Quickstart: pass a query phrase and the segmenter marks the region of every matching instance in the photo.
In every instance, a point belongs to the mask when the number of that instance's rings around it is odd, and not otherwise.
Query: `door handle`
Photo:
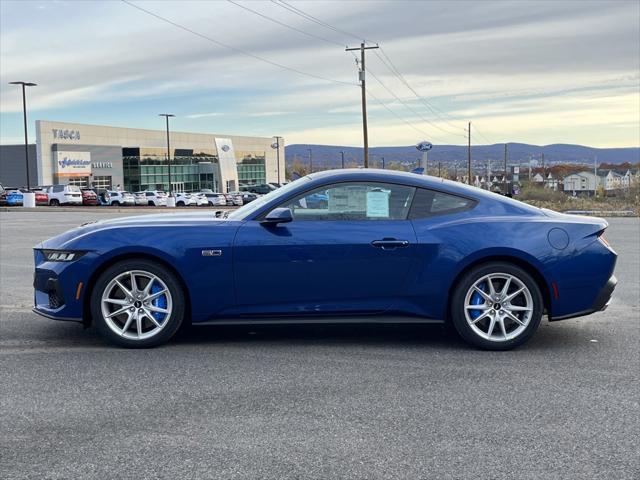
[[[409,241],[405,240],[400,240],[393,238],[384,238],[380,240],[375,240],[371,242],[372,247],[380,248],[384,250],[393,250],[397,248],[401,248],[409,246]]]

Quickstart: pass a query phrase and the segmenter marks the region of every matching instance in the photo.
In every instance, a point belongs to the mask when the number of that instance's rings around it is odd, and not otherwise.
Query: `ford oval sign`
[[[223,145],[221,148],[224,152],[228,152],[230,149],[231,148],[227,145]]]
[[[434,147],[433,146],[430,142],[424,141],[416,145],[416,149],[422,152],[425,152],[430,150]]]

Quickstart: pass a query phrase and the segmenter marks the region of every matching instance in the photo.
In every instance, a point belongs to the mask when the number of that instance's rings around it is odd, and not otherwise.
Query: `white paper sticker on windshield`
[[[366,217],[389,218],[389,193],[382,191],[367,191],[366,212]]]

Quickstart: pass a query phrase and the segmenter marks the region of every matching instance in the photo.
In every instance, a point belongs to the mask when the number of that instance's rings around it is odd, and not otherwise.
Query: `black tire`
[[[95,283],[91,293],[90,306],[93,323],[104,338],[117,345],[128,348],[148,348],[163,344],[170,340],[178,330],[183,322],[186,308],[184,292],[175,274],[161,264],[150,260],[143,259],[141,260],[127,260],[116,263],[101,274]],[[161,279],[166,285],[171,295],[172,303],[172,310],[170,315],[163,327],[157,334],[149,338],[141,340],[130,339],[119,335],[108,326],[102,314],[101,301],[104,290],[112,279],[121,274],[131,270],[142,270],[150,273]]]
[[[120,206],[120,202],[118,201],[113,201],[111,204],[111,206],[116,206],[116,207]]]
[[[148,206],[155,206],[155,205],[153,201],[148,201]]]
[[[53,200],[50,200],[50,205],[52,206],[56,206],[54,207],[60,206],[60,204],[59,200],[55,199],[51,199]]]
[[[544,308],[543,298],[539,286],[529,273],[514,264],[503,262],[491,262],[474,267],[460,279],[454,289],[450,302],[451,322],[460,336],[469,344],[485,350],[509,350],[525,343],[535,332],[540,324]],[[520,334],[513,339],[500,341],[490,340],[482,337],[474,331],[467,321],[464,307],[466,294],[478,280],[487,275],[497,273],[507,274],[515,277],[526,286],[531,295],[532,305],[531,317],[529,322]]]
[[[182,201],[180,201],[176,203],[176,206],[179,207],[184,207],[185,205],[186,204]]]

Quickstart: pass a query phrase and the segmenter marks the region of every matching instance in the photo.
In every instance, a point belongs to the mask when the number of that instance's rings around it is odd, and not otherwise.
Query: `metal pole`
[[[382,158],[382,169],[385,169],[385,159],[384,157],[380,157]]]
[[[167,147],[167,153],[168,171],[169,193],[170,198],[172,196],[172,192],[171,169],[171,164],[170,147],[169,124],[169,118],[170,117],[166,116],[166,125]]]
[[[344,159],[344,151],[339,152],[341,153],[341,164],[343,170],[345,168]]]
[[[279,139],[281,137],[276,137],[277,153],[277,174],[278,184],[280,185],[281,182],[280,167],[279,146],[280,148]]]
[[[472,171],[471,166],[471,122],[469,122],[468,125],[468,183],[470,186],[472,181],[471,179],[471,175]]]
[[[309,173],[313,173],[312,153],[312,149],[307,149],[309,153],[309,157],[310,171]]]
[[[26,101],[26,92],[25,85],[26,84],[22,83],[23,110],[24,127],[25,145],[25,155],[26,169],[27,189],[30,190],[30,176],[29,165],[28,142],[28,128],[27,124]]]

